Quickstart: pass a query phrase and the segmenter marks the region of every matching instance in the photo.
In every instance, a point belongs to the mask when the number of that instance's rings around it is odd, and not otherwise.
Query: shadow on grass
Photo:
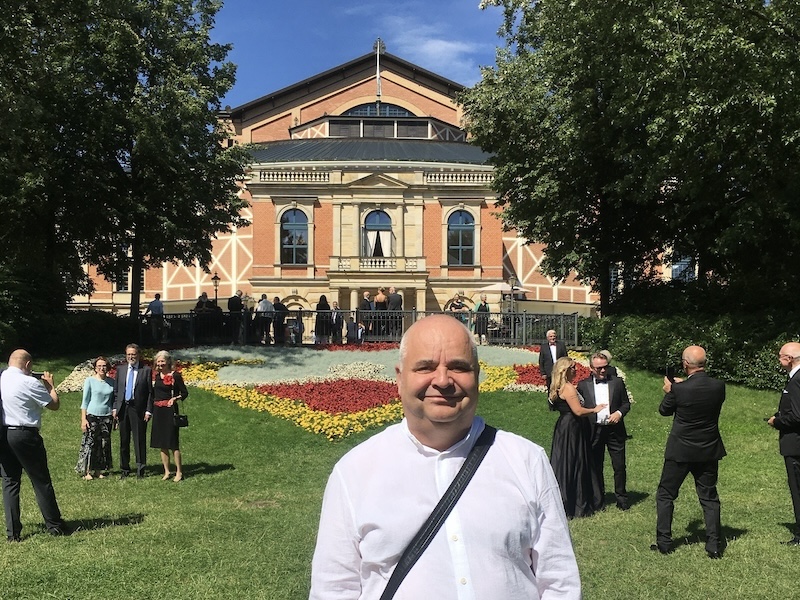
[[[786,522],[782,522],[784,523],[780,523],[780,525],[784,526],[789,532],[793,537],[796,537],[797,525],[794,523]]]
[[[225,464],[211,464],[203,462],[198,463],[184,464],[183,469],[184,475],[188,476],[207,475],[218,473],[231,470],[235,470],[235,466],[229,463]]]
[[[705,545],[706,539],[705,522],[699,519],[694,519],[687,525],[687,531],[688,535],[675,540],[674,544],[674,548],[686,545],[702,544]],[[723,549],[727,545],[726,541],[731,541],[742,537],[749,531],[746,529],[736,528],[723,525],[721,533]]]
[[[651,494],[647,492],[628,491],[628,506],[631,508],[645,501]],[[617,502],[615,494],[607,491],[604,498],[606,508],[607,507],[615,507]]]
[[[68,524],[75,532],[79,531],[103,529],[108,527],[136,525],[140,524],[144,521],[145,515],[141,513],[136,513],[117,517],[103,517],[88,519],[71,520]]]

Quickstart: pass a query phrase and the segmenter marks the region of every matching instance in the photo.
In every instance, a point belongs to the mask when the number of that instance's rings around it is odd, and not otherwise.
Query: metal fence
[[[260,313],[231,313],[218,310],[205,313],[196,312],[167,314],[162,318],[150,316],[140,318],[139,338],[144,346],[171,345],[278,344],[297,345],[320,343],[348,343],[399,342],[402,335],[415,321],[432,314],[443,314],[439,311],[342,311],[343,325],[339,332],[332,331],[331,311],[291,310],[280,317],[269,320]],[[545,342],[547,330],[556,330],[558,338],[573,346],[578,346],[578,314],[538,314],[523,312],[481,312],[444,312],[461,321],[476,335],[479,343],[526,346]]]

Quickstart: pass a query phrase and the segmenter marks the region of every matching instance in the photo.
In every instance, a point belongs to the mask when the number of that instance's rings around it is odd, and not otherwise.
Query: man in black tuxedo
[[[629,506],[626,484],[626,443],[627,433],[624,422],[624,418],[631,408],[630,402],[624,381],[617,377],[608,377],[608,360],[601,352],[590,357],[593,377],[580,381],[577,387],[578,391],[584,399],[586,408],[594,407],[600,404],[608,404],[605,408],[595,415],[589,415],[592,432],[592,450],[595,468],[599,475],[603,498],[605,494],[603,471],[606,447],[610,456],[614,475],[614,484],[617,507],[621,510],[628,510]]]
[[[555,331],[551,329],[546,332],[547,343],[540,346],[539,357],[539,366],[540,372],[545,378],[548,391],[550,387],[552,369],[556,361],[560,358],[568,355],[566,346],[563,341],[557,340],[557,335]]]
[[[779,361],[781,365],[788,373],[788,380],[781,395],[777,412],[768,420],[768,424],[779,431],[779,447],[780,453],[784,458],[795,519],[795,526],[793,538],[785,543],[792,546],[800,546],[800,374],[800,343],[792,342],[784,345],[781,349],[779,355]]]
[[[706,352],[701,346],[689,346],[683,351],[682,364],[688,377],[685,381],[677,378],[672,382],[665,377],[663,387],[665,394],[658,411],[665,416],[674,415],[673,425],[666,444],[664,465],[656,496],[657,514],[657,530],[656,543],[650,547],[664,554],[672,552],[672,524],[674,501],[685,478],[691,472],[694,478],[699,501],[703,509],[706,531],[706,552],[711,559],[722,558],[723,546],[721,535],[720,504],[717,487],[719,460],[726,455],[718,424],[720,412],[725,399],[725,383],[710,377],[705,372]]]
[[[152,372],[150,367],[140,362],[140,350],[137,344],[129,344],[126,348],[126,363],[118,367],[116,375],[115,400],[112,412],[113,417],[119,419],[121,479],[126,478],[130,473],[130,444],[132,436],[138,478],[143,478],[147,455],[145,414],[152,389]]]

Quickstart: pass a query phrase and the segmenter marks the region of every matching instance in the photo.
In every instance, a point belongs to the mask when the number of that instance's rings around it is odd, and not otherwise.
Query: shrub
[[[766,316],[751,313],[746,315],[729,314],[711,315],[687,314],[677,316],[653,315],[622,315],[595,319],[595,323],[581,322],[582,343],[593,348],[606,347],[621,361],[627,365],[660,374],[664,372],[666,366],[679,366],[681,354],[685,347],[696,344],[704,347],[707,353],[709,373],[728,382],[764,389],[780,389],[785,379],[785,374],[780,370],[777,360],[777,353],[781,345],[792,339],[800,339],[796,336],[787,335],[786,324],[782,327]],[[796,326],[790,325],[788,331],[797,331]]]
[[[106,312],[94,310],[71,311],[60,314],[42,315],[18,331],[12,347],[23,347],[29,351],[40,356],[62,355],[66,353],[94,350],[110,347],[122,347],[127,343],[138,338],[138,331],[135,324],[128,317],[120,317]]]

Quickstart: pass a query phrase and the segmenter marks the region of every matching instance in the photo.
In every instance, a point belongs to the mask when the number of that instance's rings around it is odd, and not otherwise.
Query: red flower
[[[323,411],[331,414],[359,412],[371,408],[391,403],[398,398],[396,383],[391,383],[367,380],[349,379],[323,382],[284,384],[270,384],[258,386],[254,388],[260,393],[282,398],[287,398],[305,403],[312,410]]]
[[[527,384],[544,386],[546,382],[544,377],[540,371],[538,365],[529,364],[527,365],[514,365],[514,369],[518,375],[517,384]]]
[[[517,383],[522,384],[528,384],[545,386],[545,377],[540,372],[538,365],[529,364],[527,365],[515,365],[514,369],[518,375]],[[576,373],[574,383],[576,383],[591,376],[591,370],[585,366],[576,362],[575,367]]]
[[[319,350],[336,351],[359,351],[363,352],[370,351],[395,350],[399,348],[399,342],[365,342],[361,344],[347,344],[343,345],[323,344],[318,344],[313,346],[313,349]]]
[[[168,373],[162,376],[162,382],[167,386],[172,386],[174,383],[174,379],[172,373]]]

